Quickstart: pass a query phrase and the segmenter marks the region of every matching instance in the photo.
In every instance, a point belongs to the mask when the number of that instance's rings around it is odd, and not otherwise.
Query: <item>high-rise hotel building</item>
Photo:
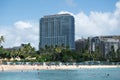
[[[72,15],[68,14],[57,14],[55,15],[51,15],[45,16],[40,19],[40,37],[39,48],[45,48],[46,44],[48,46],[57,46],[55,45],[59,46],[63,45],[65,46],[69,46],[71,50],[72,49],[75,49],[75,45],[74,38],[75,33],[74,29],[75,31],[74,26],[74,17]]]

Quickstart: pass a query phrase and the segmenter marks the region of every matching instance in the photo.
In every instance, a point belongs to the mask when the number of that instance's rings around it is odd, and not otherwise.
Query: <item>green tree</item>
[[[4,43],[4,36],[0,36],[0,47],[3,41]]]
[[[29,43],[27,44],[22,44],[21,48],[20,49],[21,52],[25,54],[30,54],[35,53],[35,48],[30,45],[32,44]]]
[[[114,48],[114,46],[111,46],[111,50],[108,52],[107,56],[110,61],[114,61],[112,60],[115,58],[116,54]]]
[[[117,58],[120,58],[120,48],[118,48],[117,51]]]
[[[111,46],[111,49],[110,54],[112,58],[115,58],[116,54],[114,48],[114,46]]]
[[[3,46],[0,46],[0,58],[4,58],[5,54],[4,56],[4,51]]]

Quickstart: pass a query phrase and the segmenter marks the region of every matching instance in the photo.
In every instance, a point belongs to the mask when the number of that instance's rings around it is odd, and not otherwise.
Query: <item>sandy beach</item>
[[[56,66],[54,65],[50,66],[36,65],[0,65],[0,71],[11,71],[18,70],[22,71],[27,70],[50,70],[63,69],[84,69],[97,68],[120,68],[120,65],[78,65],[80,66],[73,65],[69,65],[65,66],[67,65]]]

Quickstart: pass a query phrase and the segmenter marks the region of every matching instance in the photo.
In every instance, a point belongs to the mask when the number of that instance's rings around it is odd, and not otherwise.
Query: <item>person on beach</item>
[[[2,72],[4,72],[4,69],[1,65]]]

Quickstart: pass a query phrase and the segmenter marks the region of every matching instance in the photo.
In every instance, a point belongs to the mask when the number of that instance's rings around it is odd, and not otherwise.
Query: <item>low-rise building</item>
[[[83,51],[86,50],[88,45],[88,40],[83,38],[81,39],[79,39],[75,41],[75,48],[76,50],[81,52],[81,53],[85,52]]]
[[[117,56],[117,51],[120,47],[120,36],[99,36],[95,37],[89,37],[89,51],[92,52],[98,52],[102,54],[104,58],[105,57],[106,58],[109,53],[110,55],[110,52],[114,51],[116,53],[115,56],[116,58]]]

